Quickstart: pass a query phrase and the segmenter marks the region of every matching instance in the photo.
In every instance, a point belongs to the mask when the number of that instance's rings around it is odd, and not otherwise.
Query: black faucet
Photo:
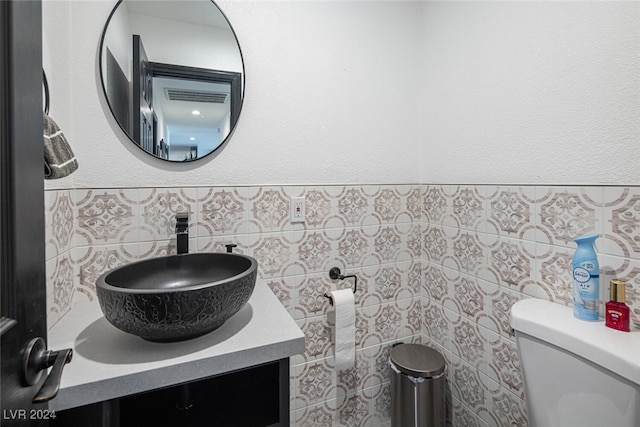
[[[176,232],[177,254],[187,254],[189,251],[189,236],[188,232],[189,224],[188,226],[189,213],[177,213],[176,216],[176,226],[175,230]]]

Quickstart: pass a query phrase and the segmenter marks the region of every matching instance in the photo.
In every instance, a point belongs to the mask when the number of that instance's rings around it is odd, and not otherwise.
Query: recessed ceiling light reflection
[[[192,115],[198,116],[202,113],[201,112],[197,110],[193,110],[192,113]]]

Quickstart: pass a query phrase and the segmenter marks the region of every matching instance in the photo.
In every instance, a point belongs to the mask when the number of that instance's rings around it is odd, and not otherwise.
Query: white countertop
[[[104,317],[97,301],[76,306],[48,332],[48,349],[72,348],[74,352],[71,363],[64,367],[59,395],[49,402],[49,409],[58,411],[199,379],[289,357],[304,352],[304,335],[286,310],[265,283],[258,281],[248,303],[218,329],[201,337],[174,343],[153,343],[121,331],[110,324]]]

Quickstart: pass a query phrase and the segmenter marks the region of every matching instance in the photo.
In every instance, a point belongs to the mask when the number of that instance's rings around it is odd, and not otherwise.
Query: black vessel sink
[[[168,342],[190,339],[215,330],[246,304],[253,292],[257,274],[257,261],[252,257],[231,253],[193,253],[187,254],[154,258],[136,262],[114,269],[100,276],[96,284],[98,299],[106,319],[117,328],[151,341]]]

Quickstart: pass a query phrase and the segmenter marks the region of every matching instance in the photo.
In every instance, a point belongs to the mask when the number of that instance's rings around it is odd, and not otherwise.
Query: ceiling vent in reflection
[[[166,88],[165,92],[168,100],[175,101],[200,102],[205,103],[211,103],[222,104],[226,102],[228,95],[227,93],[205,91],[184,89]]]

